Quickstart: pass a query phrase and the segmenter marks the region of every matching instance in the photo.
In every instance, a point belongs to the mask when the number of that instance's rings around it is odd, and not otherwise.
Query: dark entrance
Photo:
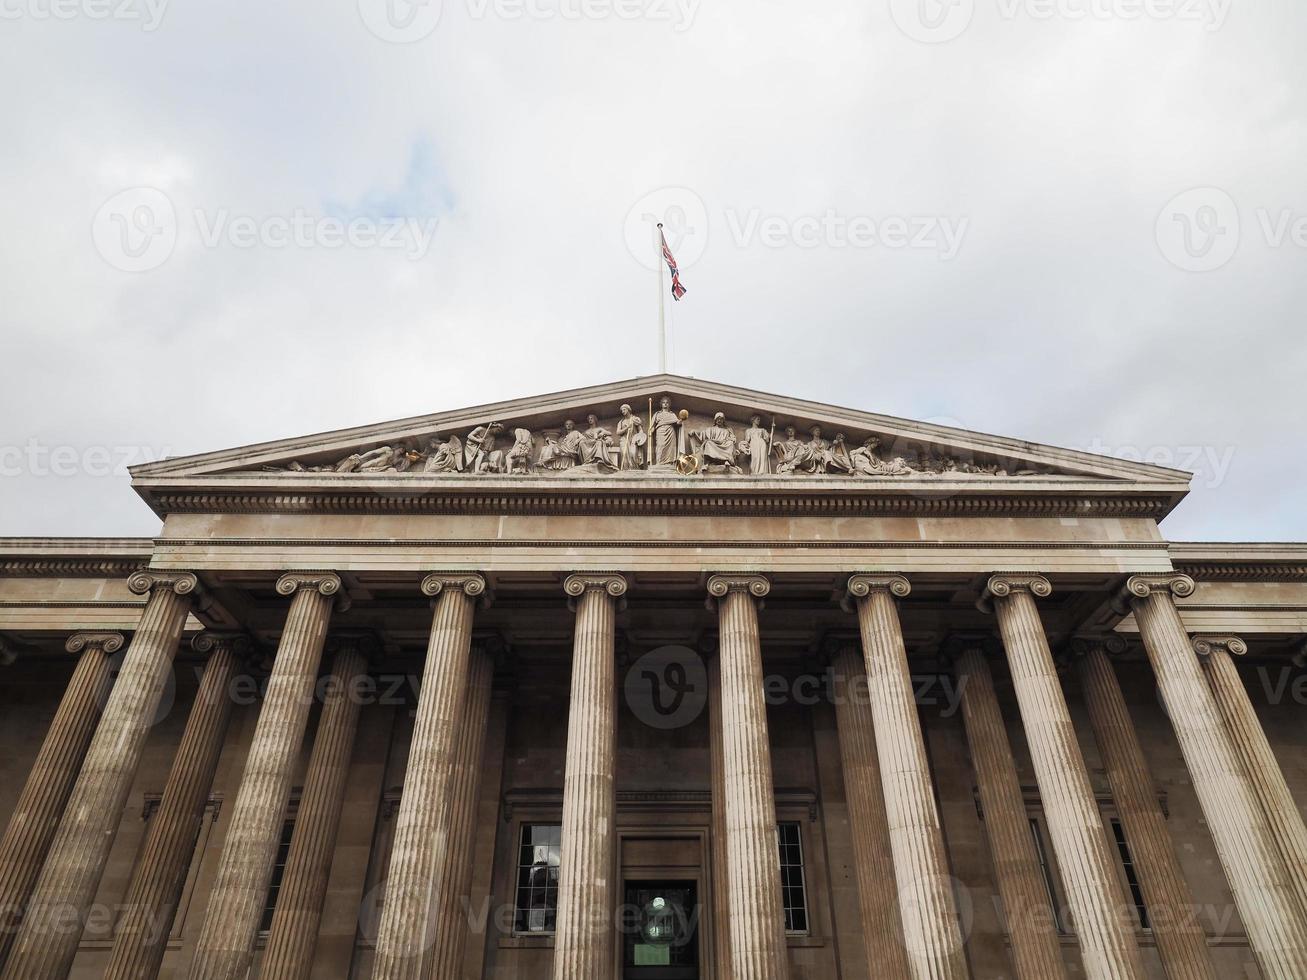
[[[632,882],[626,883],[623,931],[623,980],[696,980],[700,977],[698,930],[700,913],[694,881]]]

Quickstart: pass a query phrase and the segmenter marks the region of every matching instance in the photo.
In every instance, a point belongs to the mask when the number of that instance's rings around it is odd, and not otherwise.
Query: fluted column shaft
[[[1053,913],[1035,846],[1014,759],[985,652],[981,645],[964,643],[955,657],[966,735],[983,810],[984,822],[1010,940],[1013,963],[1018,980],[1056,980],[1067,977]]]
[[[1138,576],[1128,581],[1127,592],[1156,680],[1257,961],[1268,980],[1300,980],[1307,975],[1307,929],[1283,863],[1247,779],[1171,596],[1193,593],[1193,581],[1183,576]]]
[[[1194,911],[1197,907],[1182,872],[1138,737],[1103,640],[1077,640],[1074,645],[1080,682],[1095,737],[1149,913],[1150,925],[1168,980],[1216,980],[1204,930]]]
[[[150,820],[144,844],[131,880],[116,931],[114,946],[104,976],[108,980],[150,980],[157,976],[165,953],[169,932],[181,895],[223,745],[232,706],[230,686],[250,646],[244,637],[202,635],[195,640],[196,649],[211,651],[158,807]]]
[[[1288,881],[1296,894],[1301,908],[1307,913],[1307,829],[1231,655],[1243,655],[1247,650],[1246,644],[1236,636],[1196,637],[1194,645],[1226,728],[1288,873]]]
[[[244,980],[251,963],[288,804],[294,765],[304,738],[332,609],[340,590],[340,579],[333,574],[288,574],[277,581],[278,594],[294,596],[281,637],[235,803],[230,816],[227,834],[190,973],[192,980]]]
[[[581,980],[610,975],[614,964],[614,935],[616,834],[615,771],[616,735],[615,619],[618,599],[627,591],[626,579],[616,575],[578,575],[568,578],[564,589],[574,598],[576,616],[572,665],[561,838],[558,902],[553,969],[554,980]]]
[[[1079,941],[1086,975],[1091,980],[1134,980],[1145,976],[1127,909],[1123,905],[1115,858],[1089,777],[1034,598],[1051,594],[1051,585],[1040,576],[996,576],[989,581],[987,596],[995,608],[1044,810]]]
[[[274,980],[302,980],[309,977],[336,841],[360,712],[358,681],[368,670],[363,648],[374,646],[368,637],[341,636],[329,640],[334,648],[320,716],[283,875],[261,967],[261,976]]]
[[[140,572],[127,580],[132,592],[150,595],[65,808],[56,834],[3,973],[4,980],[58,980],[68,975],[77,950],[87,912],[93,902],[176,651],[198,580],[188,573]]]
[[[436,932],[438,881],[449,842],[443,812],[447,802],[459,723],[466,695],[474,613],[477,598],[485,593],[485,580],[479,575],[432,575],[423,582],[424,593],[435,598],[433,621],[395,833],[373,971],[374,980],[420,980],[426,955],[434,943],[445,941]]]
[[[754,980],[785,980],[788,976],[788,958],[784,924],[776,814],[756,600],[767,595],[771,583],[762,576],[712,576],[708,588],[718,603],[723,743],[723,773],[728,866],[731,949],[734,976]]]
[[[840,644],[831,660],[836,679],[835,709],[843,777],[857,877],[863,939],[869,966],[874,964],[876,975],[884,980],[906,980],[911,974],[903,939],[891,841],[878,757],[874,719],[869,700],[857,682],[865,678],[865,665],[860,652],[854,645]]]
[[[469,912],[483,755],[495,670],[494,656],[479,642],[471,648],[466,695],[458,728],[461,735],[454,761],[446,811],[448,845],[442,857],[442,868],[438,873],[437,918],[436,935],[441,939],[433,948],[433,963],[427,974],[428,980],[461,980],[463,959],[470,927]]]
[[[24,910],[76,780],[112,682],[109,657],[122,647],[123,637],[118,633],[77,634],[67,641],[66,650],[80,655],[0,843],[0,964],[4,963],[21,921]]]
[[[708,659],[706,666],[709,690],[710,780],[712,819],[711,845],[713,894],[713,909],[715,977],[734,977],[731,966],[730,940],[729,874],[725,809],[724,742],[722,714],[720,657],[714,652]]]
[[[889,830],[901,924],[912,977],[922,980],[941,980],[968,976],[942,831],[895,598],[910,594],[910,583],[900,576],[858,576],[849,581],[849,592],[857,602],[882,788]]]

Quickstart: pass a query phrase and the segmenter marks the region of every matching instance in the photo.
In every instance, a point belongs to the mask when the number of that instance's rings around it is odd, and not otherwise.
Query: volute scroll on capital
[[[80,653],[88,647],[98,647],[106,654],[112,655],[122,649],[125,641],[123,634],[118,632],[80,632],[69,637],[65,644],[65,650],[69,653]]]
[[[911,594],[912,588],[910,581],[904,576],[899,574],[871,574],[859,573],[851,576],[847,582],[844,596],[840,600],[841,608],[848,612],[856,612],[856,600],[868,598],[874,594],[887,594],[893,598],[902,599]]]
[[[427,575],[420,586],[423,594],[433,599],[447,591],[461,591],[470,598],[487,597],[487,581],[480,573],[434,572]]]
[[[990,576],[986,583],[983,594],[976,604],[977,608],[986,613],[993,612],[994,599],[1003,599],[1015,594],[1027,593],[1037,598],[1046,598],[1054,592],[1051,582],[1041,573],[1001,572]]]
[[[563,589],[569,597],[578,598],[588,591],[603,591],[616,600],[627,594],[629,583],[625,576],[619,573],[573,573],[564,580]]]
[[[707,583],[707,591],[711,597],[720,599],[732,592],[747,592],[757,599],[764,599],[771,591],[771,581],[766,575],[751,573],[718,573],[710,576]]]
[[[1241,637],[1225,634],[1200,634],[1192,637],[1191,642],[1195,653],[1201,658],[1207,658],[1219,651],[1223,650],[1231,656],[1238,657],[1246,655],[1249,649],[1246,642]]]
[[[191,595],[199,588],[197,575],[189,572],[175,572],[144,569],[131,574],[126,581],[130,591],[138,595],[148,595],[158,588],[169,588],[179,596]]]
[[[1073,660],[1100,651],[1110,657],[1119,657],[1128,650],[1129,644],[1126,638],[1116,633],[1082,633],[1073,636],[1066,646],[1066,654]]]

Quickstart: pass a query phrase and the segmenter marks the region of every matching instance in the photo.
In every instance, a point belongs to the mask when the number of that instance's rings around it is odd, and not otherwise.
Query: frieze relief
[[[828,432],[820,425],[799,426],[755,413],[744,420],[730,420],[724,412],[694,417],[665,396],[642,411],[622,403],[616,416],[603,421],[597,413],[565,420],[561,426],[533,428],[521,422],[489,420],[466,431],[436,433],[423,440],[383,444],[334,460],[300,460],[261,468],[265,471],[310,474],[419,474],[443,476],[705,476],[891,478],[1027,477],[1060,474],[1056,470],[1013,460],[983,459],[956,454],[944,448],[872,432]]]

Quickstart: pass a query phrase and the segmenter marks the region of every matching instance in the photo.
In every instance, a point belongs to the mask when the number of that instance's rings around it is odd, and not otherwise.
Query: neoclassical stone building
[[[1158,524],[1188,493],[1187,473],[670,376],[656,377],[145,465],[133,471],[135,489],[163,521],[155,539],[0,539],[0,910],[0,978],[558,978],[813,980],[1307,977],[1307,679],[1307,545],[1169,543]]]

